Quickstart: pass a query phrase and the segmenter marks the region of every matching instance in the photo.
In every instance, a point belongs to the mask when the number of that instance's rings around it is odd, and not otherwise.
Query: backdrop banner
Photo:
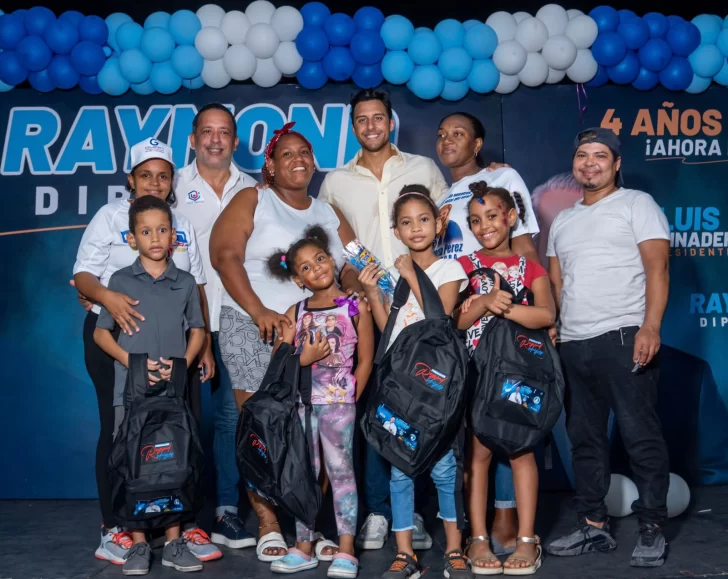
[[[240,143],[234,158],[240,168],[259,177],[265,142],[289,119],[312,141],[318,170],[310,191],[315,195],[325,172],[350,160],[359,148],[350,128],[348,102],[356,87],[335,84],[314,92],[282,84],[266,90],[251,85],[199,90],[168,96],[90,96],[80,91],[45,95],[23,89],[0,94],[0,117],[4,138],[0,164],[6,209],[0,213],[0,238],[7,279],[2,309],[2,359],[5,370],[0,409],[0,431],[7,442],[0,450],[0,458],[9,476],[0,477],[0,498],[95,498],[94,459],[99,426],[95,393],[84,366],[81,332],[84,315],[69,280],[84,226],[104,203],[127,196],[124,186],[129,168],[129,148],[141,139],[154,137],[171,145],[179,167],[195,158],[187,140],[196,110],[210,101],[223,102],[236,116]],[[404,87],[391,87],[396,125],[392,140],[404,151],[435,157],[437,122],[448,113],[463,109],[479,117],[486,127],[485,159],[511,163],[533,190],[542,227],[547,229],[555,211],[574,202],[573,183],[552,177],[569,169],[573,136],[579,129],[596,124],[618,129],[623,145],[626,185],[650,192],[665,210],[673,229],[670,300],[662,334],[661,417],[670,448],[671,469],[693,483],[711,484],[728,483],[728,361],[721,356],[728,319],[728,273],[720,274],[719,261],[728,251],[728,234],[721,230],[721,213],[728,215],[719,187],[728,178],[728,143],[722,134],[726,90],[715,88],[696,96],[656,91],[641,93],[620,86],[589,90],[580,107],[573,86],[520,89],[508,96],[470,94],[460,102],[422,102]],[[545,487],[566,488],[572,479],[567,439],[561,425],[556,433],[559,460],[543,480]],[[615,430],[615,469],[626,462]],[[205,387],[205,432],[210,435],[209,389]],[[195,192],[177,191],[179,202]]]

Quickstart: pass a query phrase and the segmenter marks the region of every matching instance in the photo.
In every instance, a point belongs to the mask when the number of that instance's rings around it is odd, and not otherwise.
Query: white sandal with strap
[[[316,557],[321,561],[328,562],[333,560],[339,549],[339,545],[332,541],[325,538],[322,536],[316,540],[315,545],[315,549]],[[336,550],[336,553],[328,554],[324,554],[323,551],[328,548]]]
[[[258,559],[263,562],[272,562],[282,559],[287,554],[288,546],[286,543],[284,538],[280,532],[270,532],[260,537],[256,546],[256,551]],[[268,555],[263,552],[268,549],[275,549],[284,550],[287,552],[280,555]]]
[[[487,536],[475,536],[477,537],[472,537],[467,540],[466,551],[471,562],[471,567],[473,575],[496,575],[503,574],[504,571],[502,565],[495,567],[486,567],[475,564],[477,562],[493,562],[497,561],[500,565],[500,560],[493,554],[488,555],[474,559],[469,557],[469,551],[473,543],[486,542],[490,547],[490,538]]]
[[[517,542],[521,543],[536,544],[536,556],[532,564],[527,567],[508,567],[504,565],[503,570],[503,574],[508,575],[516,575],[521,576],[534,574],[540,567],[542,563],[542,548],[540,543],[540,539],[537,535],[536,537],[518,537]],[[522,561],[529,562],[529,559],[519,556],[515,556],[515,552],[505,561]]]

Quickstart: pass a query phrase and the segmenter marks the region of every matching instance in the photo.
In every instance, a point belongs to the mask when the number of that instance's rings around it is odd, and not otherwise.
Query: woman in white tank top
[[[292,281],[276,281],[267,270],[267,260],[276,249],[287,250],[311,225],[321,225],[331,238],[331,252],[337,261],[340,283],[344,290],[360,291],[356,271],[343,260],[342,247],[355,238],[353,231],[342,215],[330,205],[309,196],[308,190],[315,168],[312,146],[303,135],[290,129],[295,123],[289,123],[276,132],[266,148],[263,175],[267,188],[245,188],[237,194],[216,221],[210,239],[211,262],[219,274],[224,287],[220,323],[220,345],[223,361],[230,376],[239,408],[259,387],[268,365],[274,337],[282,335],[282,325],[291,325],[285,314],[288,308],[307,296],[307,291]],[[258,559],[268,562],[282,558],[287,551],[273,507],[249,486],[249,496],[259,520]]]

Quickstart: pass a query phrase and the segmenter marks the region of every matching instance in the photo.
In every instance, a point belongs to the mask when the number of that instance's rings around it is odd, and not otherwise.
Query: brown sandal
[[[494,575],[503,574],[504,571],[499,559],[491,552],[489,555],[475,559],[471,559],[472,572],[476,575]],[[469,554],[470,549],[474,543],[486,542],[490,550],[490,541],[488,536],[476,536],[468,539],[466,546],[466,552]],[[497,567],[486,567],[476,563],[492,563],[497,561],[500,565]]]

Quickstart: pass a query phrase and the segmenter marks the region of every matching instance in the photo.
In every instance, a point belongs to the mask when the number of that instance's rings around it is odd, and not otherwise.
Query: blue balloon
[[[37,36],[26,36],[18,45],[16,51],[22,65],[30,71],[40,71],[46,69],[50,63],[53,56],[52,52],[41,38]]]
[[[620,24],[625,22],[631,19],[639,18],[636,13],[630,10],[626,9],[619,9],[618,13],[620,21]]]
[[[609,75],[606,67],[599,65],[598,70],[594,78],[587,82],[586,86],[593,88],[601,87],[609,82]]]
[[[599,6],[590,11],[589,15],[596,23],[600,33],[617,31],[620,21],[619,14],[615,9],[610,6]]]
[[[326,83],[328,78],[325,72],[321,61],[312,62],[310,61],[304,61],[296,76],[298,81],[301,86],[307,89],[316,90],[322,88]]]
[[[348,46],[356,31],[356,26],[353,19],[345,13],[337,13],[331,15],[325,22],[324,27],[330,46]]]
[[[0,82],[0,93],[4,92],[8,92],[15,88],[14,86],[8,85],[1,81]]]
[[[28,81],[32,88],[42,93],[47,93],[53,91],[56,87],[47,69],[40,71],[30,72],[28,76]]]
[[[328,38],[323,28],[312,26],[305,26],[296,38],[295,42],[297,50],[303,59],[311,62],[320,61],[326,54],[329,49],[329,43]]]
[[[490,58],[483,60],[475,60],[472,68],[467,80],[471,90],[478,93],[483,94],[491,92],[496,88],[500,80],[500,73]]]
[[[25,15],[25,30],[28,35],[43,37],[46,27],[56,20],[55,14],[48,8],[40,6],[36,6],[29,9]]]
[[[405,17],[400,15],[392,15],[386,19],[381,29],[380,34],[388,50],[397,51],[406,50],[408,45],[411,40],[414,33],[414,27],[411,21]]]
[[[415,66],[407,52],[402,49],[397,51],[391,51],[387,52],[382,61],[381,68],[384,78],[389,83],[396,85],[404,84],[409,81],[414,70]]]
[[[0,55],[0,81],[8,85],[17,86],[26,80],[28,75],[28,71],[21,63],[16,51],[3,51]]]
[[[80,80],[80,76],[73,66],[69,57],[64,55],[55,55],[48,68],[48,72],[55,85],[59,88],[66,90],[74,88]]]
[[[109,32],[107,42],[114,51],[118,52],[119,48],[116,43],[115,34],[119,27],[124,23],[133,21],[131,17],[123,13],[113,13],[105,19]]]
[[[705,78],[694,74],[693,79],[690,85],[685,89],[687,93],[696,94],[701,93],[709,88],[712,82],[712,78]]]
[[[692,67],[693,72],[700,77],[711,78],[719,72],[725,62],[725,58],[719,48],[714,44],[701,44],[695,51],[691,53],[688,59]]]
[[[472,68],[472,59],[466,50],[460,47],[452,47],[444,50],[441,55],[438,61],[438,66],[446,80],[457,82],[464,81],[468,76]]]
[[[69,54],[74,46],[79,40],[79,36],[77,28],[67,19],[63,20],[59,19],[48,26],[45,31],[44,39],[50,50],[56,54]]]
[[[79,86],[82,90],[88,94],[95,95],[101,94],[103,92],[98,83],[97,76],[81,76],[79,80]]]
[[[179,90],[182,85],[182,80],[180,76],[176,74],[172,66],[171,62],[167,61],[168,62],[154,63],[150,77],[151,82],[156,92],[167,95],[172,94]]]
[[[642,67],[652,72],[659,72],[665,68],[669,63],[672,57],[672,51],[667,41],[660,38],[651,38],[639,51],[639,57]]]
[[[320,2],[309,2],[302,7],[300,11],[303,18],[305,27],[314,26],[323,27],[327,19],[330,17],[331,13],[327,6]],[[315,80],[320,80],[317,76]]]
[[[728,57],[728,28],[721,30],[718,36],[716,41],[716,45],[721,52],[724,56]]]
[[[84,17],[83,13],[73,10],[68,11],[64,12],[59,16],[58,20],[67,22],[74,25],[77,29]]]
[[[642,17],[647,24],[650,31],[650,38],[664,38],[667,34],[669,27],[668,19],[663,14],[655,12],[651,12]],[[639,90],[645,90],[644,88]]]
[[[627,52],[627,48],[623,39],[617,32],[606,32],[599,34],[591,48],[592,54],[597,63],[607,67],[614,66],[623,60]]]
[[[425,100],[435,99],[441,94],[445,84],[445,80],[437,66],[430,64],[416,67],[407,86],[419,98]]]
[[[698,28],[701,38],[701,44],[714,44],[719,34],[723,27],[723,20],[717,16],[708,14],[702,14],[693,18],[691,22]]]
[[[177,45],[194,45],[194,41],[197,34],[202,28],[201,22],[196,14],[189,10],[179,10],[170,16],[168,27],[171,34]]]
[[[650,30],[648,24],[641,18],[636,17],[634,18],[628,18],[619,25],[618,30],[619,35],[623,38],[626,46],[629,50],[639,50],[647,41],[650,37]]]
[[[154,63],[164,62],[170,59],[175,48],[175,42],[170,32],[160,27],[156,27],[144,31],[143,33],[140,47],[143,53]]]
[[[660,83],[669,90],[676,91],[684,91],[691,83],[693,79],[693,72],[689,62],[686,58],[679,56],[674,56],[668,66],[659,73]]]
[[[142,36],[144,31],[141,25],[135,22],[128,22],[121,25],[116,31],[115,38],[119,51],[123,51],[128,50],[140,48]]]
[[[681,24],[677,24],[670,28],[667,35],[667,41],[670,46],[672,51],[676,56],[685,57],[689,56],[700,44],[700,33],[695,25],[691,23],[686,22]]]
[[[79,29],[80,39],[90,41],[102,46],[106,44],[109,37],[109,28],[104,20],[97,16],[91,15],[93,16],[86,16],[79,25]]]
[[[172,15],[167,12],[162,11],[158,11],[151,14],[145,19],[144,24],[144,29],[147,29],[155,27],[159,27],[167,29],[169,28],[169,22]]]
[[[132,84],[136,84],[144,82],[149,78],[152,71],[152,62],[144,55],[140,49],[132,49],[122,52],[118,59],[119,70],[123,77]]]
[[[106,58],[103,48],[94,42],[85,40],[76,45],[71,52],[71,61],[76,71],[80,74],[86,76],[94,76],[98,74],[104,66]]]
[[[354,71],[356,64],[348,48],[341,46],[334,46],[328,52],[323,60],[324,71],[328,77],[335,81],[342,82],[350,79]]]
[[[103,51],[105,55],[107,58],[111,56],[115,53],[114,52],[113,49],[109,46],[104,46],[103,49]]]
[[[357,63],[368,65],[372,65],[382,60],[386,50],[384,43],[379,33],[368,31],[363,31],[355,34],[351,41],[350,49],[352,55]]]
[[[714,76],[713,80],[717,83],[723,86],[728,86],[728,61],[723,66],[721,70],[718,74]]]
[[[377,64],[367,65],[358,64],[352,76],[352,79],[357,86],[364,89],[377,87],[383,82],[382,67],[381,63],[375,63]]]
[[[408,46],[408,51],[414,63],[418,65],[425,65],[434,64],[438,59],[442,51],[442,46],[439,39],[434,32],[428,29],[424,29],[415,32]]]
[[[470,19],[463,22],[463,27],[464,27],[466,31],[471,27],[477,24],[482,24],[482,22],[478,20],[472,19]]]
[[[171,60],[172,65],[176,73],[184,80],[193,79],[201,75],[204,64],[204,60],[194,46],[184,45],[177,47],[173,53]]]
[[[628,51],[625,56],[622,62],[612,67],[607,68],[607,72],[610,79],[617,84],[631,84],[637,77],[641,68],[639,59],[634,51]]]
[[[187,79],[183,80],[183,87],[192,90],[201,88],[205,85],[201,75],[193,79]]]
[[[491,58],[498,44],[498,39],[496,34],[492,27],[476,21],[474,24],[467,28],[463,45],[473,59],[479,59],[479,60]]]
[[[642,67],[636,79],[632,84],[633,87],[639,90],[644,91],[653,89],[659,83],[659,77],[658,73],[648,70]]]
[[[14,13],[0,15],[0,50],[14,50],[20,42],[25,36],[24,20],[23,16]]]
[[[367,30],[377,32],[379,32],[385,20],[383,13],[377,8],[370,6],[365,6],[356,11],[354,17],[354,21],[358,30],[362,31]]]
[[[685,19],[679,16],[675,15],[670,15],[668,16],[667,17],[668,25],[669,29],[670,29],[679,24],[684,24],[686,23]]]
[[[463,45],[465,37],[465,28],[460,22],[454,19],[447,19],[438,23],[433,31],[439,38],[443,48],[443,50],[453,47],[459,47]]]
[[[467,80],[459,81],[452,81],[446,79],[440,97],[448,101],[456,101],[460,100],[466,96],[469,90],[469,85]]]
[[[155,92],[154,86],[152,84],[151,80],[147,79],[147,80],[141,83],[136,84],[132,83],[130,86],[131,90],[137,94],[144,96],[152,94]]]

